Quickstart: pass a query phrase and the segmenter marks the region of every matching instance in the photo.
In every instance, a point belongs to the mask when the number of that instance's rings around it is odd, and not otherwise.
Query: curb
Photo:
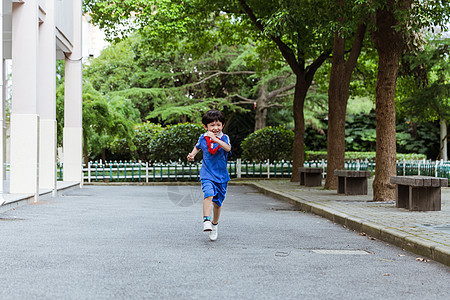
[[[396,246],[413,253],[427,257],[437,262],[441,263],[450,267],[450,247],[435,243],[427,240],[420,237],[411,235],[395,228],[386,227],[371,221],[365,221],[334,210],[303,199],[286,194],[263,186],[257,183],[247,182],[241,182],[240,185],[245,185],[253,187],[263,193],[288,202],[300,207],[301,210],[321,216],[355,231],[362,232],[370,236]]]
[[[4,213],[10,210],[13,210],[21,206],[29,204],[34,202],[35,196],[34,194],[24,194],[24,195],[17,199],[9,202],[3,203],[0,207],[0,213]],[[59,188],[58,187],[56,192],[58,193],[60,192],[78,188],[79,184],[80,183],[70,183],[67,185]],[[38,202],[49,198],[52,197],[52,191],[43,191],[45,192],[40,192],[38,198]]]
[[[184,181],[163,182],[158,181],[156,182],[84,182],[83,185],[88,186],[165,186],[169,185],[174,186],[180,185],[179,186],[191,185],[193,186],[197,185],[200,186],[200,181],[190,182],[191,181],[182,182]]]

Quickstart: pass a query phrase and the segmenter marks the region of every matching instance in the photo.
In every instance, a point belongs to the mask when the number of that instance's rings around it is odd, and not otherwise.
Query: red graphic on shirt
[[[215,148],[213,150],[212,146],[212,143],[216,143],[213,141],[211,141],[211,138],[205,135],[205,138],[206,140],[209,153],[215,155],[218,150],[218,149],[222,147],[219,145]]]

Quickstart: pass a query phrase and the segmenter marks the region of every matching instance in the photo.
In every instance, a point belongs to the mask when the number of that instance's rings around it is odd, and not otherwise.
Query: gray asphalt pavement
[[[0,236],[1,268],[0,295],[1,299],[258,299],[449,299],[450,267],[431,261],[425,262],[417,260],[418,256],[398,248],[349,230],[320,217],[299,211],[293,205],[264,195],[247,186],[230,186],[224,205],[220,223],[218,240],[212,243],[202,231],[201,195],[199,186],[86,186],[80,190],[72,190],[34,205],[26,205],[0,214]]]

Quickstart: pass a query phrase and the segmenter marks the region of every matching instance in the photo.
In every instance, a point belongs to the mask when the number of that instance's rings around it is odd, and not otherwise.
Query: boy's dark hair
[[[202,119],[202,123],[206,126],[210,123],[212,123],[215,121],[220,121],[224,126],[225,122],[225,118],[221,111],[215,110],[209,110],[203,115]]]

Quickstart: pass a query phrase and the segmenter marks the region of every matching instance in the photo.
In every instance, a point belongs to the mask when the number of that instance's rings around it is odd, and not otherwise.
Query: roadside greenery
[[[368,152],[359,152],[345,151],[345,160],[349,160],[353,161],[358,160],[362,160],[375,161],[376,156],[376,152],[372,151]],[[305,151],[306,161],[318,161],[327,159],[327,151]],[[401,153],[397,153],[397,160],[401,161],[404,160],[418,160],[427,159],[426,155],[422,154],[411,153],[405,154]]]
[[[379,24],[369,24],[382,10],[384,4],[388,10],[391,1],[271,1],[265,2],[249,0],[231,1],[185,1],[159,0],[151,2],[144,0],[106,1],[86,0],[83,7],[91,13],[93,22],[105,29],[113,44],[97,58],[91,60],[84,70],[85,89],[83,97],[83,109],[86,113],[85,146],[85,159],[106,158],[140,159],[148,161],[183,160],[196,141],[189,141],[191,132],[197,132],[184,123],[198,123],[202,114],[211,107],[223,110],[228,122],[225,129],[233,142],[233,158],[248,157],[276,159],[249,149],[249,144],[267,149],[273,145],[258,141],[251,133],[268,125],[267,136],[280,125],[285,128],[281,135],[289,140],[294,131],[296,144],[291,142],[291,152],[279,154],[287,159],[294,158],[298,164],[306,150],[325,150],[331,143],[326,139],[331,127],[329,102],[332,71],[330,54],[333,47],[333,39],[345,38],[345,60],[350,56],[351,40],[364,17],[369,15],[367,31],[359,59],[349,85],[349,94],[345,123],[345,151],[374,151],[376,146],[376,130],[375,115],[370,112],[374,108],[379,58],[371,35]],[[420,51],[423,39],[407,39],[408,49],[403,55],[402,71],[395,91],[398,116],[385,118],[395,121],[397,131],[394,135],[398,152],[412,152],[426,154],[428,158],[436,159],[439,140],[437,120],[448,116],[448,40],[435,40]],[[411,22],[434,22],[432,16],[446,15],[438,0],[435,6],[414,0],[414,4],[409,11],[395,11],[400,21],[402,15],[417,15],[430,14],[428,18],[414,18]],[[170,134],[178,134],[189,130],[186,149],[167,150],[178,147],[172,143]],[[58,132],[62,132],[62,92],[58,88]],[[409,24],[411,36],[422,24]],[[389,34],[380,34],[377,46],[386,41],[381,39]],[[155,155],[151,152],[153,147],[164,150]],[[400,22],[395,30],[400,30],[404,24]],[[345,3],[345,7],[335,7],[339,3]],[[430,25],[441,25],[439,20]],[[58,80],[63,85],[63,74]],[[273,141],[283,142],[272,136]],[[337,116],[341,121],[345,116]]]
[[[254,132],[247,137],[241,144],[243,150],[242,159],[250,161],[254,161],[258,162],[267,160],[276,161],[284,160],[289,161],[292,159],[292,145],[294,138],[294,133],[281,126],[275,127],[270,126]]]
[[[202,125],[189,123],[179,123],[181,124],[169,125],[167,126],[158,133],[151,141],[149,146],[150,152],[149,159],[153,162],[185,162],[188,153],[190,153],[200,137],[205,131]],[[197,155],[195,159],[198,161],[203,157],[201,155]]]
[[[152,149],[151,146],[154,140],[160,133],[164,129],[161,125],[148,122],[144,122],[135,126],[135,135],[133,141],[136,147],[136,154],[134,155],[137,160],[146,161],[151,161],[151,153]]]

